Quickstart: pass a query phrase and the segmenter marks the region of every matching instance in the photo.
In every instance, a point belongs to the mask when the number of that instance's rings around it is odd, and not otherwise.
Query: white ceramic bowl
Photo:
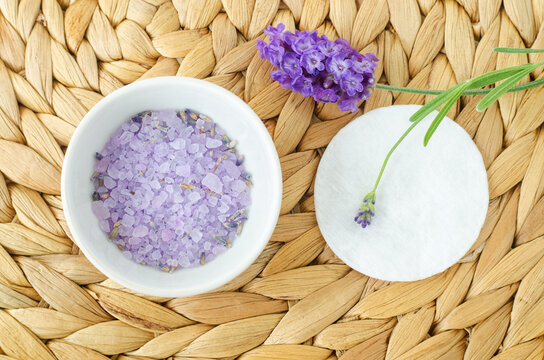
[[[195,295],[212,290],[228,282],[244,271],[258,256],[270,238],[278,218],[282,193],[282,181],[279,160],[273,143],[263,123],[247,104],[229,91],[206,81],[180,77],[160,77],[133,83],[114,92],[98,103],[87,113],[72,137],[64,161],[61,184],[62,197],[65,216],[75,241],[87,258],[104,274],[121,285],[141,293],[157,296],[171,297]],[[223,128],[232,139],[238,140],[237,150],[245,156],[244,167],[252,175],[251,202],[247,219],[242,232],[235,240],[231,248],[204,266],[167,273],[145,265],[140,265],[126,258],[99,228],[98,221],[91,209],[93,186],[90,180],[95,162],[94,154],[102,149],[114,131],[132,115],[145,110],[180,109],[188,108],[207,115]]]

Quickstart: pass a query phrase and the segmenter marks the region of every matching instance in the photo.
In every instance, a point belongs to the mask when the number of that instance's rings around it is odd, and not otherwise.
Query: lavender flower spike
[[[354,220],[358,224],[359,224],[364,228],[371,224],[371,219],[375,214],[375,200],[376,196],[374,190],[365,196],[365,197],[357,215]]]
[[[370,53],[363,55],[349,45],[347,41],[343,39],[330,40],[324,35],[318,36],[316,31],[297,31],[293,33],[285,30],[285,25],[280,23],[275,27],[269,26],[264,32],[271,40],[267,43],[261,40],[257,41],[257,48],[262,58],[267,60],[277,68],[270,73],[271,77],[280,83],[283,88],[298,92],[305,96],[312,96],[317,102],[330,102],[337,103],[341,111],[349,110],[353,112],[357,112],[360,101],[368,99],[376,82],[374,78],[374,70],[378,60],[375,55]]]

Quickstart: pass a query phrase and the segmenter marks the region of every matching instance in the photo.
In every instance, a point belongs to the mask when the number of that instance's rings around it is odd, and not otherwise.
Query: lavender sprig
[[[304,96],[312,96],[317,102],[330,102],[337,103],[340,110],[356,112],[358,108],[358,103],[369,98],[376,83],[374,76],[374,70],[378,60],[374,54],[368,53],[364,55],[353,49],[345,39],[330,40],[324,35],[318,36],[316,31],[297,31],[293,33],[285,30],[285,25],[281,23],[276,27],[270,26],[263,32],[271,38],[268,43],[259,39],[257,46],[260,53],[260,57],[271,62],[277,69],[270,73],[271,77],[280,83],[282,87],[300,93]]]
[[[354,220],[358,224],[359,224],[364,228],[371,224],[371,220],[375,213],[375,199],[376,199],[374,190],[366,195],[360,208]]]
[[[374,216],[375,194],[387,164],[392,154],[398,146],[404,139],[426,116],[442,105],[442,108],[431,124],[424,138],[424,146],[426,146],[434,133],[449,110],[466,91],[490,85],[498,82],[504,80],[501,84],[490,90],[487,94],[478,104],[476,108],[479,111],[483,111],[500,98],[499,97],[513,88],[516,83],[536,69],[544,64],[544,62],[537,62],[496,70],[462,82],[443,92],[424,106],[411,116],[410,120],[412,123],[390,150],[387,155],[383,163],[374,187],[370,193],[365,196],[363,203],[354,221],[359,224],[364,228],[370,224],[370,219]],[[494,51],[517,53],[523,52],[522,49],[499,48]],[[370,208],[368,199],[372,199],[372,207]]]
[[[325,35],[319,37],[316,31],[285,31],[285,25],[280,23],[277,27],[269,26],[264,32],[271,40],[267,43],[261,40],[256,43],[261,57],[269,61],[277,68],[269,74],[272,78],[280,83],[282,87],[300,93],[304,96],[312,96],[317,102],[336,102],[341,110],[357,111],[359,102],[368,99],[374,87],[387,90],[425,94],[438,95],[409,118],[412,123],[390,150],[383,163],[374,187],[366,196],[354,220],[364,228],[370,224],[375,212],[376,191],[391,155],[408,134],[429,114],[437,108],[442,108],[427,130],[423,141],[426,146],[449,110],[462,95],[477,94],[487,94],[477,105],[477,111],[483,111],[505,93],[523,90],[544,84],[544,78],[526,84],[515,86],[520,80],[544,64],[544,62],[526,64],[493,71],[462,82],[445,91],[398,87],[376,83],[374,75],[377,59],[374,54],[368,53],[364,55],[358,52],[344,39],[329,40]],[[515,53],[544,53],[544,49],[495,48],[494,52]],[[503,81],[500,85],[488,90],[484,87]]]

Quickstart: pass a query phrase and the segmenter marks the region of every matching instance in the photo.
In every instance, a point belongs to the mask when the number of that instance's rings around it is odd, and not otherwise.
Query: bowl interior
[[[62,197],[66,217],[75,241],[92,263],[107,276],[124,286],[139,292],[159,296],[187,296],[209,291],[231,280],[247,268],[261,252],[271,235],[277,219],[281,202],[281,173],[278,157],[271,138],[258,116],[239,98],[223,88],[201,80],[178,77],[164,77],[137,82],[122,88],[108,96],[92,108],[79,125],[72,139],[65,158],[62,176]],[[245,156],[245,168],[251,174],[253,181],[248,218],[241,233],[234,242],[233,247],[204,266],[167,273],[132,261],[123,256],[121,252],[99,228],[97,219],[91,209],[93,187],[90,180],[95,162],[94,153],[101,151],[113,132],[132,115],[144,110],[179,109],[188,108],[207,115],[223,128],[232,139],[238,140],[237,151]]]

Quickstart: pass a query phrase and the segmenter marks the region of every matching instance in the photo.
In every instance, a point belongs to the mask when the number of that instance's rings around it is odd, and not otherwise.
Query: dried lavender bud
[[[145,112],[142,112],[131,118],[132,122],[140,124],[142,123],[142,119],[145,114]]]
[[[241,177],[245,180],[249,182],[251,182],[251,176],[250,174],[246,172],[242,172]]]

